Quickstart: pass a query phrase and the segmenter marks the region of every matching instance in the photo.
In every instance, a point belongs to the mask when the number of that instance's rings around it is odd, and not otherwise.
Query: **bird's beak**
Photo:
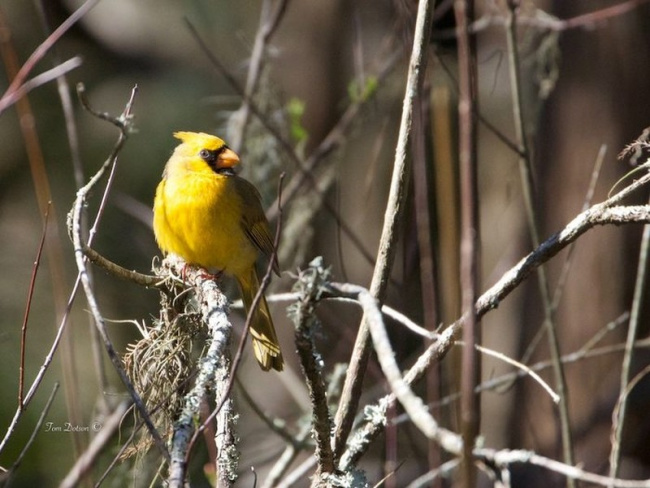
[[[240,160],[237,154],[229,148],[226,148],[220,152],[218,157],[217,164],[217,168],[231,168],[239,164]]]

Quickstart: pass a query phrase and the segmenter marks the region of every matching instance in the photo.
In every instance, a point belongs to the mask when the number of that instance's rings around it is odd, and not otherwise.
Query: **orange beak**
[[[222,151],[219,154],[217,162],[217,168],[231,168],[235,166],[241,162],[237,154],[229,148],[227,148]]]

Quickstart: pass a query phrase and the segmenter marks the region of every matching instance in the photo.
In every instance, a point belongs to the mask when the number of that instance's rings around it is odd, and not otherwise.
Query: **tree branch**
[[[131,111],[135,96],[137,92],[137,87],[134,88],[122,114],[117,118],[104,114],[99,114],[91,109],[84,95],[83,85],[78,85],[78,91],[83,104],[94,114],[118,127],[120,134],[116,143],[109,156],[101,167],[85,186],[78,190],[76,198],[69,216],[69,231],[74,244],[75,258],[81,281],[94,321],[110,360],[141,415],[157,447],[165,459],[169,460],[169,454],[158,432],[153,424],[145,406],[140,396],[135,390],[131,381],[126,373],[120,357],[114,347],[107,331],[105,321],[100,311],[87,273],[85,255],[83,251],[85,244],[82,237],[81,224],[81,216],[88,194],[101,179],[107,170],[116,163],[119,153],[127,139],[131,124],[132,115]]]
[[[168,482],[170,487],[177,488],[185,486],[186,473],[193,436],[202,399],[215,384],[217,373],[227,385],[222,369],[226,366],[226,377],[229,376],[229,363],[223,359],[228,356],[227,347],[230,342],[232,326],[228,318],[229,309],[227,297],[219,290],[216,282],[201,269],[189,266],[180,258],[172,254],[163,260],[163,266],[174,276],[184,275],[187,284],[194,288],[201,308],[202,321],[207,325],[209,336],[209,344],[206,352],[199,365],[199,369],[192,387],[185,397],[181,412],[175,423],[171,443],[171,456]],[[230,467],[228,473],[236,472],[236,468]],[[226,402],[223,396],[216,401]],[[223,424],[219,429],[228,429]],[[225,486],[230,486],[232,480]],[[232,448],[236,450],[233,443]]]
[[[318,468],[313,480],[312,486],[322,486],[328,475],[334,472],[334,461],[330,438],[332,423],[330,415],[325,383],[322,372],[322,359],[314,344],[314,336],[318,323],[315,313],[315,308],[325,289],[329,274],[329,270],[323,268],[322,258],[317,258],[311,262],[308,268],[300,272],[293,289],[299,293],[299,299],[289,308],[289,314],[294,322],[296,346],[312,404],[312,430],[316,443],[316,456],[318,460]]]
[[[650,181],[650,175],[645,175],[613,197],[579,214],[562,230],[545,241],[535,250],[523,258],[491,287],[480,296],[475,305],[475,313],[479,318],[495,308],[539,266],[550,259],[590,229],[598,225],[620,225],[634,223],[650,223],[650,206],[610,206]],[[410,385],[421,378],[429,367],[442,359],[451,348],[467,317],[466,313],[440,333],[435,340],[419,358],[404,377],[406,384]],[[344,454],[340,457],[339,469],[345,470],[354,464],[365,451],[374,438],[383,430],[385,418],[379,415],[369,417],[367,421],[355,434],[354,439],[350,441]],[[371,409],[381,409],[395,401],[395,396],[391,394],[379,400]]]
[[[382,303],[394,258],[397,230],[402,219],[405,205],[411,166],[407,153],[409,148],[413,113],[415,100],[420,92],[426,71],[427,59],[426,55],[430,37],[433,2],[426,0],[420,0],[419,4],[412,50],[403,104],[402,116],[395,155],[391,185],[379,247],[377,260],[369,292]],[[362,319],[352,355],[335,421],[335,458],[339,457],[343,450],[357,410],[363,380],[370,352],[369,329],[364,318]]]

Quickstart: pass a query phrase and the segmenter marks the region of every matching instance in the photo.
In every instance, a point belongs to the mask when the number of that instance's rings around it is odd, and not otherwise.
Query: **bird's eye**
[[[202,149],[199,154],[200,157],[207,162],[209,162],[214,161],[215,157],[214,153],[213,152],[206,149]]]

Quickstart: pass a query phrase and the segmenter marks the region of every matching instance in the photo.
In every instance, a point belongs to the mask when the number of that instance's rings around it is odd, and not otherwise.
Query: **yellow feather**
[[[255,269],[255,262],[260,253],[270,258],[273,248],[269,225],[262,208],[259,194],[252,184],[234,174],[230,168],[239,162],[238,158],[225,144],[223,140],[205,133],[177,132],[173,135],[182,141],[167,163],[154,200],[154,232],[159,246],[164,253],[174,253],[185,259],[188,263],[207,268],[216,268],[237,278],[247,312],[259,287],[259,282]],[[262,299],[252,318],[251,331],[255,356],[263,370],[268,370],[272,367],[281,372],[283,364],[281,351],[266,301]]]

